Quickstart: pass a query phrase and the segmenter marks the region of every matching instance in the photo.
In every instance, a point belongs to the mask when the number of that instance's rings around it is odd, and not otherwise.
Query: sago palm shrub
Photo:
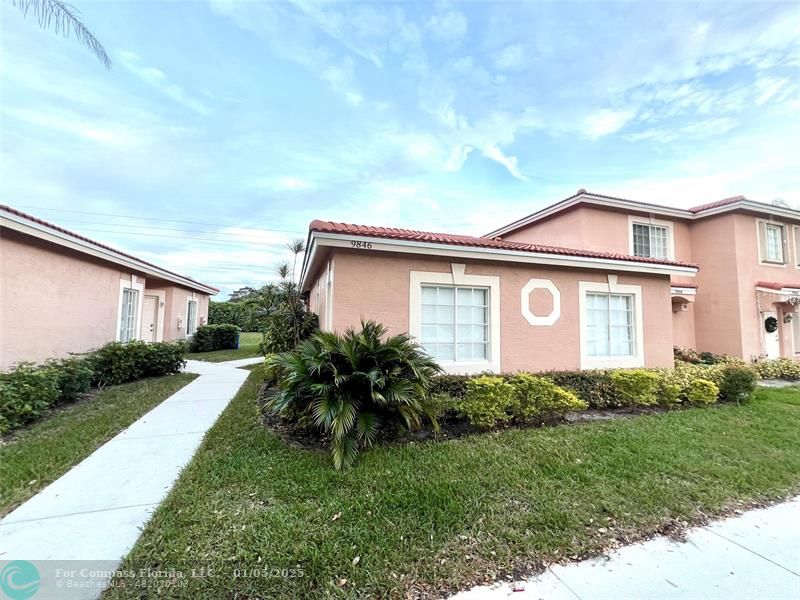
[[[343,335],[330,332],[321,332],[302,342],[293,351],[269,357],[268,363],[278,375],[279,391],[268,407],[278,414],[308,414],[319,428],[329,434],[334,465],[338,469],[352,464],[360,448],[371,445],[376,439],[381,428],[402,427],[409,429],[418,428],[426,415],[438,429],[433,409],[426,397],[432,377],[440,371],[439,366],[406,334],[387,337],[387,328],[373,321],[361,322],[361,330],[348,329]]]

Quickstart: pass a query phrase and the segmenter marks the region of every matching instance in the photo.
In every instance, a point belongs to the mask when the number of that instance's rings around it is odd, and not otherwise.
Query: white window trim
[[[785,223],[768,219],[756,219],[756,223],[757,249],[760,265],[765,266],[781,268],[785,268],[790,264],[789,255],[789,242],[787,239],[789,228]],[[762,241],[760,236],[761,222],[765,225],[766,232],[766,226],[771,225],[778,226],[783,228],[783,249],[784,259],[782,263],[768,260],[762,253]],[[767,240],[763,240],[765,249]]]
[[[326,298],[325,331],[333,331],[333,313],[334,291],[334,259],[332,256],[327,265],[326,290],[325,290]]]
[[[138,298],[136,310],[136,321],[134,327],[134,339],[138,340],[142,338],[140,329],[141,325],[142,310],[144,291],[144,282],[139,280],[136,275],[130,275],[130,280],[120,280],[119,286],[118,305],[117,317],[115,326],[116,330],[115,337],[116,341],[121,341],[120,334],[120,322],[122,314],[123,296],[124,289],[131,289],[138,292]]]
[[[629,215],[628,220],[629,248],[629,255],[634,257],[634,241],[633,228],[634,224],[662,226],[666,227],[667,231],[668,249],[667,247],[668,255],[665,260],[675,260],[674,243],[674,225],[672,221],[656,219],[652,217],[648,217]]]
[[[644,340],[643,321],[642,288],[638,285],[629,285],[617,284],[617,275],[608,275],[608,282],[595,282],[579,281],[580,349],[580,363],[581,369],[611,368],[632,368],[644,366]],[[635,333],[634,344],[634,355],[627,357],[598,357],[589,355],[586,347],[588,338],[587,327],[588,320],[586,312],[586,295],[593,292],[616,294],[624,294],[633,296],[633,304]]]
[[[199,303],[193,292],[191,296],[187,296],[186,305],[184,313],[186,321],[182,332],[185,338],[189,338],[194,334],[188,334],[189,322],[189,306],[190,302],[195,302],[197,305],[195,309],[195,317],[194,330],[196,330],[198,326],[199,316]]]
[[[792,229],[791,243],[794,260],[794,264],[795,268],[800,268],[800,252],[798,252],[798,246],[796,242],[797,238],[797,232],[800,231],[800,226],[793,225],[791,229]]]
[[[500,336],[500,276],[469,275],[465,274],[465,264],[451,263],[451,273],[419,271],[410,271],[409,326],[409,334],[419,342],[421,338],[422,306],[422,286],[427,285],[443,285],[481,287],[489,289],[489,341],[486,360],[472,361],[437,361],[447,374],[472,374],[487,371],[501,373]]]

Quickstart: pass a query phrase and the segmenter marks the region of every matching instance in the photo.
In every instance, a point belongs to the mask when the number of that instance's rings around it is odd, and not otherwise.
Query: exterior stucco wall
[[[5,369],[20,361],[37,361],[66,356],[72,352],[84,352],[116,339],[117,316],[120,278],[129,276],[115,268],[83,260],[75,253],[53,252],[51,246],[45,242],[29,241],[19,234],[4,230],[0,239],[0,368]]]
[[[320,329],[324,331],[328,330],[327,286],[330,270],[331,262],[325,261],[322,268],[317,275],[313,285],[309,293],[309,298],[308,302],[310,311],[318,315]]]
[[[781,356],[793,357],[791,326],[783,323],[783,310],[791,311],[790,307],[781,303],[779,297],[766,294],[757,294],[755,290],[758,281],[772,281],[792,285],[800,282],[800,270],[796,266],[791,230],[792,223],[784,222],[788,227],[788,249],[787,264],[783,266],[761,264],[759,257],[757,227],[757,217],[746,214],[732,214],[735,241],[736,261],[739,296],[739,317],[741,321],[742,339],[742,351],[745,358],[756,357],[763,353],[762,320],[759,312],[772,310],[778,312],[779,334],[781,342]]]
[[[647,219],[649,214],[635,211],[627,212],[588,206],[579,206],[564,211],[546,219],[536,222],[502,237],[506,240],[529,243],[559,246],[569,248],[616,252],[623,254],[631,254],[630,227],[629,216]],[[657,217],[661,221],[668,221],[672,224],[675,259],[692,263],[692,255],[689,225],[683,221]]]
[[[696,349],[715,353],[742,356],[742,339],[740,305],[741,290],[737,283],[737,264],[736,249],[738,242],[736,238],[735,215],[729,214],[693,223],[691,227],[694,260],[701,266],[694,282],[698,285],[697,298],[694,306]]]
[[[145,293],[149,290],[156,290],[163,291],[165,295],[164,306],[158,309],[164,311],[163,330],[163,341],[181,340],[186,338],[187,301],[194,294],[194,300],[198,301],[197,312],[197,327],[208,323],[209,295],[202,294],[162,281],[154,282],[148,281]]]
[[[685,311],[681,310],[673,311],[672,317],[674,345],[683,348],[687,348],[696,349],[694,302],[686,303],[687,308]]]
[[[184,339],[185,331],[177,331],[174,311],[182,311],[185,329],[186,297],[193,292],[159,280],[147,280],[143,274],[122,270],[110,263],[3,228],[0,236],[0,369],[4,370],[21,361],[39,362],[91,350],[117,339],[120,281],[129,281],[133,275],[145,287],[144,295],[153,290],[163,290],[165,294],[163,340]],[[209,295],[195,293],[198,304],[198,324],[207,321]]]
[[[607,273],[585,270],[489,262],[475,262],[466,264],[466,275],[491,275],[500,277],[500,340],[502,371],[576,369],[580,367],[579,281],[607,282]],[[334,330],[342,331],[349,326],[357,326],[362,319],[373,319],[386,325],[392,334],[409,332],[410,271],[421,271],[447,273],[451,272],[451,261],[434,257],[414,257],[398,254],[340,251],[335,252],[335,268],[333,314]],[[637,275],[620,273],[618,283],[642,286],[645,365],[649,367],[667,367],[672,365],[672,322],[669,279],[664,276]],[[561,293],[561,317],[552,326],[531,326],[521,314],[521,289],[532,278],[551,279]],[[537,311],[548,306],[548,301],[537,294],[532,305]]]

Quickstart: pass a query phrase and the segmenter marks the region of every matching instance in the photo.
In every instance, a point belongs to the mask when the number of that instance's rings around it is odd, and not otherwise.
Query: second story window
[[[641,257],[669,259],[669,227],[662,225],[657,225],[641,223],[632,223],[633,247],[633,255]]]
[[[765,220],[757,220],[758,240],[759,259],[762,264],[784,266],[788,260],[787,229],[784,224]]]
[[[783,227],[779,225],[766,224],[766,260],[771,262],[782,263],[784,262],[783,250]]]

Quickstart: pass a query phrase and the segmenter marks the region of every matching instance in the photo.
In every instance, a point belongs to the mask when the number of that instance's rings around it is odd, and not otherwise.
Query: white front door
[[[158,296],[145,295],[143,300],[142,313],[141,339],[148,342],[155,342],[157,339],[157,332],[158,310],[159,300]]]
[[[772,332],[767,332],[765,322],[771,317],[777,319],[777,313],[773,311],[766,311],[761,313],[761,327],[763,328],[765,339],[765,351],[767,358],[780,358],[780,347],[779,328]]]
[[[792,320],[791,325],[792,323],[793,347],[793,351],[796,358],[800,353],[800,314],[792,312],[794,313],[788,313],[791,314]]]

